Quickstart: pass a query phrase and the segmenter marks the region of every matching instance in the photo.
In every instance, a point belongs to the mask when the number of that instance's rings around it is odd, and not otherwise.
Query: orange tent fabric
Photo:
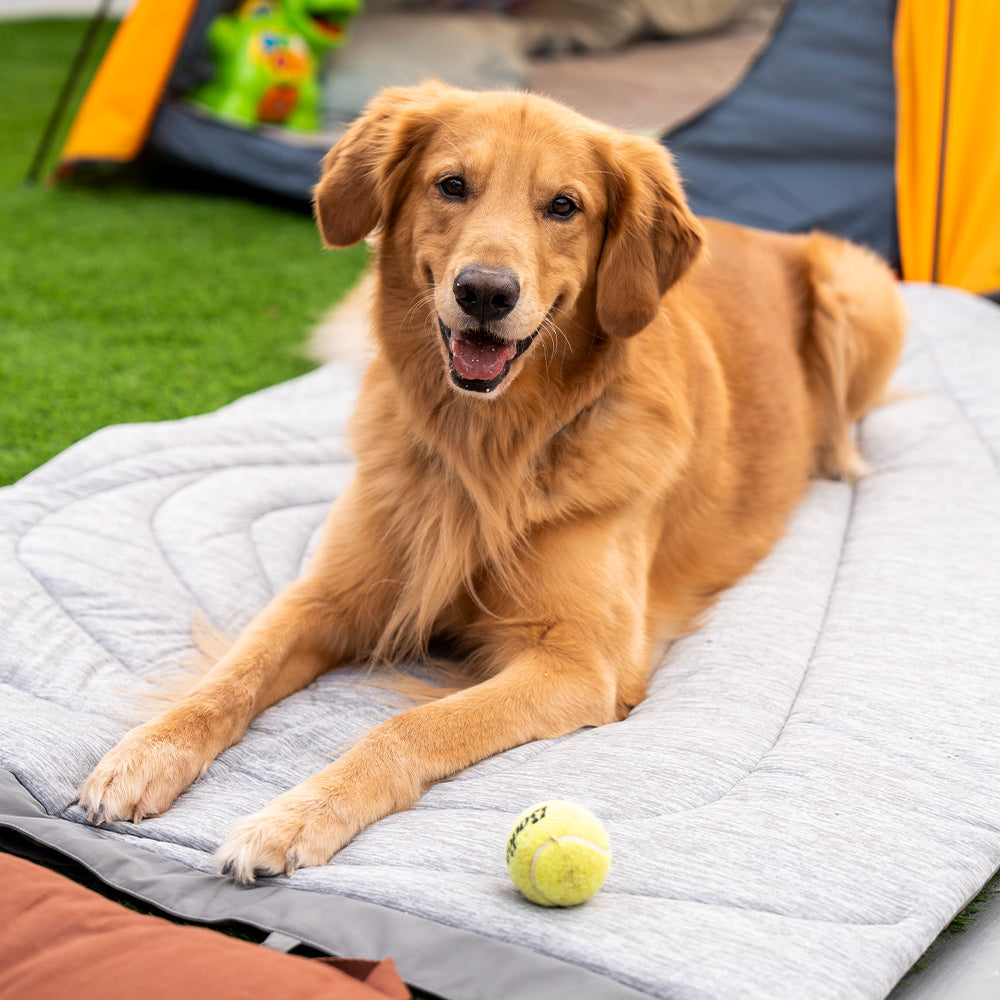
[[[199,0],[137,0],[117,31],[98,69],[75,118],[61,155],[63,168],[81,162],[129,162],[141,151],[191,17]]]
[[[909,280],[930,281],[957,286],[981,294],[1000,292],[1000,131],[995,124],[1000,91],[1000,62],[996,47],[1000,32],[1000,3],[983,3],[978,0],[899,0],[895,36],[897,96],[897,150],[896,155],[898,220],[903,276]]]

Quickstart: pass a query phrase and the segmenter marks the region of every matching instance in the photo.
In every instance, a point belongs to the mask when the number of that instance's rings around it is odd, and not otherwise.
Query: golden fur
[[[80,794],[92,817],[136,820],[163,811],[262,710],[340,663],[425,656],[431,637],[444,637],[465,658],[470,685],[396,715],[370,731],[339,759],[241,824],[218,852],[223,868],[241,881],[325,862],[365,825],[412,804],[427,785],[512,746],[622,719],[644,697],[653,649],[663,636],[691,629],[720,592],[749,570],[771,547],[812,474],[854,477],[862,469],[850,437],[851,424],[878,401],[900,351],[905,316],[892,277],[874,254],[823,234],[778,236],[692,216],[669,156],[657,143],[594,123],[551,101],[516,93],[469,93],[431,84],[383,92],[328,155],[314,201],[326,244],[346,247],[379,230],[373,320],[378,352],[365,377],[352,428],[358,473],[331,510],[322,540],[304,575],[273,600],[187,697],[127,735],[99,764]]]

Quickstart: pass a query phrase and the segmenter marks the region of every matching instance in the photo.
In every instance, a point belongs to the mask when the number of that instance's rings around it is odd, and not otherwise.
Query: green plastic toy
[[[213,78],[188,94],[190,99],[223,119],[242,125],[275,124],[302,131],[315,131],[318,127],[318,66],[323,52],[346,44],[348,22],[361,8],[361,0],[245,0],[235,13],[218,15],[208,28],[207,38],[216,68]]]

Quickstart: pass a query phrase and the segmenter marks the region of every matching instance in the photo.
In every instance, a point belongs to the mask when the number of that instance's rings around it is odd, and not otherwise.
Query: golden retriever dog
[[[364,378],[352,426],[357,472],[330,512],[321,541],[304,574],[263,609],[190,693],[129,734],[103,758],[80,792],[91,819],[136,821],[163,812],[264,709],[339,665],[426,659],[430,641],[444,639],[463,661],[468,683],[403,710],[366,733],[342,756],[238,825],[217,853],[223,870],[241,882],[326,862],[367,824],[413,805],[425,787],[505,749],[622,719],[643,699],[656,645],[695,627],[718,594],[751,569],[779,537],[811,474],[854,478],[863,468],[851,440],[851,424],[879,401],[902,346],[905,314],[890,271],[873,253],[826,235],[779,235],[692,216],[669,154],[656,142],[595,123],[550,100],[515,92],[470,93],[434,83],[382,92],[328,155],[314,196],[318,224],[327,246],[343,248],[377,232],[373,318],[377,351]]]

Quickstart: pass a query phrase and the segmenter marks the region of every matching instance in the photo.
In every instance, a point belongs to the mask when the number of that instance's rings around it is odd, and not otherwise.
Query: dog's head
[[[328,155],[315,194],[316,217],[327,246],[351,246],[378,227],[383,258],[406,262],[396,279],[408,283],[406,309],[428,305],[450,380],[462,392],[493,393],[510,383],[530,357],[533,344],[543,332],[571,346],[570,328],[609,338],[630,337],[645,328],[659,311],[662,294],[690,266],[701,244],[700,228],[685,203],[669,154],[657,143],[603,126],[546,99],[515,92],[473,93],[434,83],[382,92]]]

